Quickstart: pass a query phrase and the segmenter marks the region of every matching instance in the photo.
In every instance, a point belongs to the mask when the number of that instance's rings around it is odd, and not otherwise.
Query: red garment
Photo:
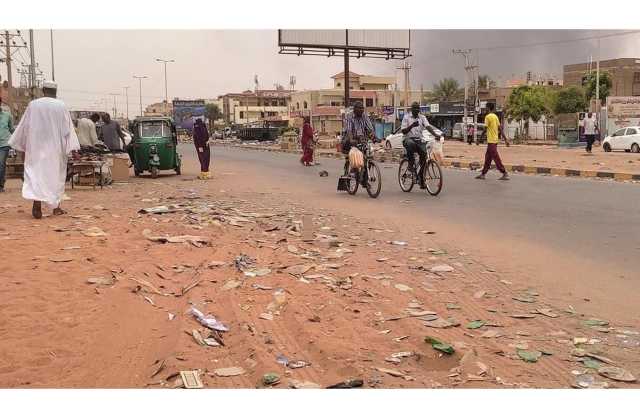
[[[487,173],[490,169],[492,160],[495,161],[496,167],[501,173],[505,174],[506,171],[501,161],[497,148],[498,144],[492,143],[488,143],[486,152],[484,166],[482,172],[483,175]]]
[[[305,123],[303,127],[302,134],[301,143],[303,154],[300,161],[306,164],[310,164],[313,159],[313,129],[309,123]]]

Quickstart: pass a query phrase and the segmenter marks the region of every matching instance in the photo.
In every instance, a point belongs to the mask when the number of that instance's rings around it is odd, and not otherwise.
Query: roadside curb
[[[566,177],[598,178],[607,179],[612,179],[618,181],[629,181],[640,182],[640,174],[636,174],[620,172],[585,170],[580,170],[561,168],[504,164],[505,169],[509,172],[521,173],[538,175],[542,174]],[[258,146],[250,145],[221,144],[221,146],[227,146],[235,148],[272,152],[292,154],[299,154],[301,150],[295,150],[275,148],[267,148]],[[475,161],[471,162],[451,160],[445,160],[443,166],[447,167],[472,170],[478,170],[484,165],[480,162]],[[318,154],[323,157],[338,159],[344,159],[343,155],[332,151],[318,150]],[[376,160],[383,163],[390,162],[399,162],[399,158],[393,155],[389,156],[384,156],[376,157]]]

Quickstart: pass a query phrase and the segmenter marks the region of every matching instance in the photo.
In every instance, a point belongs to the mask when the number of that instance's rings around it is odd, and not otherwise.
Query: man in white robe
[[[46,81],[43,85],[43,92],[45,97],[31,101],[9,142],[10,147],[25,153],[24,170],[24,181],[22,191],[23,198],[34,201],[32,211],[33,217],[39,220],[42,216],[41,201],[53,208],[53,215],[61,215],[65,213],[60,207],[65,188],[68,155],[73,151],[80,149],[78,138],[75,132],[71,117],[63,102],[56,99],[57,87],[55,83]]]

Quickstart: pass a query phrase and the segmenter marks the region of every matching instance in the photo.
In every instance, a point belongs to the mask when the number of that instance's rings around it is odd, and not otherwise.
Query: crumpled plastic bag
[[[220,322],[214,317],[210,315],[206,316],[200,311],[194,307],[191,307],[188,313],[192,314],[202,325],[208,328],[219,331],[224,332],[229,330],[225,325]]]

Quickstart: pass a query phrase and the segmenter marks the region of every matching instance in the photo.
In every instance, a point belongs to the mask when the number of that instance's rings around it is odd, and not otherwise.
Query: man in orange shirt
[[[475,179],[484,179],[491,166],[492,161],[495,161],[496,167],[503,175],[498,180],[508,180],[510,179],[501,161],[497,148],[500,137],[504,138],[506,143],[507,140],[502,129],[499,119],[494,112],[495,108],[495,103],[487,103],[487,108],[489,112],[485,118],[487,141],[487,150],[486,150],[484,166],[481,173]]]

